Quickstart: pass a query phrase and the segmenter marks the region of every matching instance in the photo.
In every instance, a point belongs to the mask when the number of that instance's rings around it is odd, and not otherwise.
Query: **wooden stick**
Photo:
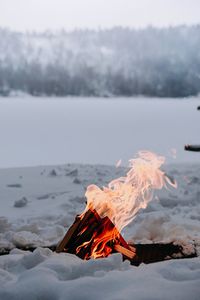
[[[56,248],[56,252],[59,253],[63,251],[65,247],[65,246],[73,235],[76,230],[78,227],[80,223],[80,220],[77,220],[77,222],[73,224],[67,232],[64,237],[58,244]]]
[[[104,226],[108,226],[108,228],[113,229],[117,232],[115,226],[108,217],[100,218],[99,214],[94,210],[89,209],[84,215],[83,217],[77,216],[74,222],[58,245],[56,249],[57,253],[63,252],[67,252],[77,254],[75,249],[85,242],[90,241],[92,237],[92,234],[96,231],[98,235],[103,229],[104,231]],[[127,243],[124,239],[120,233],[118,233],[118,237],[115,243],[116,247],[115,251],[117,251],[123,254],[130,259],[134,256],[134,252]],[[78,255],[79,257],[84,258],[85,254],[81,252]],[[88,250],[90,254],[92,240],[88,246]],[[83,232],[82,231],[86,225],[87,226],[87,230]]]
[[[200,152],[200,145],[185,145],[185,150],[187,151]]]
[[[122,246],[118,244],[116,244],[115,246],[114,244],[114,249],[118,252],[122,254],[130,259],[133,259],[135,257],[136,253],[137,252],[134,252],[125,248]]]
[[[75,221],[66,233],[62,240],[58,243],[56,250],[57,253],[63,252],[63,251],[65,247],[69,242],[72,237],[75,236],[77,238],[75,233],[80,230],[80,232],[83,226],[84,226],[86,221],[92,216],[93,216],[93,212],[90,210],[88,210],[85,214],[83,218],[81,220],[80,216],[77,216]]]

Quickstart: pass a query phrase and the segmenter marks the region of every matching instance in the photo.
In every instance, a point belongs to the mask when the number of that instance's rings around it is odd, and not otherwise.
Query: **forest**
[[[144,29],[134,29],[118,27],[106,30],[74,30],[69,32],[64,30],[54,32],[46,31],[42,33],[34,32],[15,32],[5,28],[0,28],[0,95],[8,96],[13,92],[22,92],[37,96],[65,96],[69,95],[80,96],[101,96],[101,97],[142,95],[160,97],[185,97],[200,94],[200,25],[194,26],[182,26],[163,28],[148,27]]]

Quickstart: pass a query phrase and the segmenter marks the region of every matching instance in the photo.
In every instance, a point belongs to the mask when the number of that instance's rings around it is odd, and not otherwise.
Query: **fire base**
[[[106,240],[108,241],[104,245],[105,251],[95,258],[105,257],[113,253],[120,252],[123,256],[124,260],[128,259],[132,265],[139,266],[142,262],[147,264],[170,259],[197,257],[195,248],[191,248],[191,252],[184,253],[182,246],[171,243],[165,244],[160,243],[146,244],[136,244],[132,245],[127,243],[120,234],[108,217],[101,218],[95,210],[89,210],[82,216],[77,216],[74,222],[67,232],[63,239],[59,243],[56,248],[56,253],[62,252],[71,253],[76,255],[82,259],[87,259],[94,258],[93,253],[93,247],[95,239],[102,238],[108,230],[115,232],[115,237]]]
[[[56,251],[57,253],[62,252],[66,252],[74,254],[83,259],[98,258],[105,257],[114,252],[119,252],[123,254],[127,257],[132,259],[135,255],[134,247],[132,250],[123,238],[117,229],[108,217],[101,218],[98,213],[94,210],[89,209],[83,216],[77,216],[74,222],[62,240],[58,245]]]

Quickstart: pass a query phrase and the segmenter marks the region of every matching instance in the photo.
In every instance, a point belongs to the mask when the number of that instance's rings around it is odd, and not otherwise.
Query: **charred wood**
[[[183,247],[180,245],[176,245],[172,243],[163,244],[161,243],[154,243],[152,244],[134,244],[134,246],[136,250],[136,255],[130,261],[132,265],[138,266],[142,263],[148,264],[171,259],[190,258],[197,257],[197,253],[195,247],[189,252],[185,253]],[[126,258],[124,257],[124,259],[128,259]]]

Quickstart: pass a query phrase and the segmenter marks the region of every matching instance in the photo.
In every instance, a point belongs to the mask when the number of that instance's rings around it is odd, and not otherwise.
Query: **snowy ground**
[[[74,165],[70,164],[62,166],[22,168],[0,170],[0,248],[28,245],[39,246],[33,253],[13,249],[10,255],[0,256],[0,300],[10,299],[31,300],[40,299],[44,300],[85,299],[153,299],[183,299],[200,300],[200,258],[174,260],[136,267],[130,266],[128,262],[122,262],[121,255],[115,254],[106,259],[83,261],[73,255],[65,254],[56,254],[47,249],[40,248],[40,246],[57,243],[64,234],[73,221],[76,214],[81,213],[85,206],[84,190],[89,184],[94,183],[100,186],[105,185],[111,180],[124,174],[125,169],[107,166],[91,165]],[[196,246],[200,255],[200,165],[184,164],[186,165],[170,165],[166,167],[166,172],[177,180],[178,184],[177,190],[163,191],[157,193],[157,197],[148,207],[145,211],[139,213],[135,220],[127,227],[123,233],[126,239],[144,243],[174,241],[182,244],[185,248]]]

